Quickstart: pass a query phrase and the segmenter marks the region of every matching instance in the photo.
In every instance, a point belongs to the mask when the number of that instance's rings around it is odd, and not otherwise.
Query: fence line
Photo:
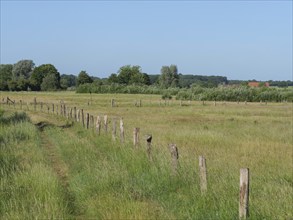
[[[59,115],[59,109],[60,111],[60,116],[77,122],[81,123],[82,127],[88,129],[90,128],[95,129],[97,134],[100,135],[101,131],[102,124],[101,115],[96,116],[96,122],[95,124],[94,116],[89,114],[87,111],[86,116],[86,123],[85,121],[84,114],[85,114],[83,109],[78,109],[74,106],[73,108],[66,106],[64,102],[60,102],[60,110],[57,104],[51,103],[52,109],[52,115]],[[249,215],[249,168],[241,168],[240,171],[240,180],[239,203],[239,219],[246,219]],[[200,190],[203,196],[208,192],[207,182],[207,175],[206,160],[203,156],[199,156],[199,180]],[[112,116],[112,140],[116,142],[117,136],[117,122],[119,119],[120,137],[120,141],[122,144],[125,143],[124,122],[122,117]],[[179,175],[179,155],[178,148],[176,144],[169,144],[169,150],[171,154],[171,167],[173,175]],[[39,111],[43,113],[43,105],[47,106],[47,113],[50,114],[50,104],[48,103],[38,102],[35,96],[32,103],[26,102],[27,110],[30,111],[29,105],[33,105],[33,110],[37,112],[37,105],[40,105]],[[152,139],[152,135],[146,135],[146,153],[149,161],[153,161],[152,149],[151,147]],[[135,127],[133,130],[133,144],[136,149],[139,145],[139,138],[140,128]],[[9,108],[13,105],[14,110],[16,107],[16,102],[8,97],[7,96],[6,103],[3,99],[2,104],[6,104]],[[106,135],[108,132],[108,127],[109,119],[107,113],[103,117],[103,125]],[[21,99],[19,102],[20,110],[23,110],[23,105],[24,103]],[[115,100],[110,101],[113,103],[112,107],[114,107]],[[180,101],[180,105],[183,105],[182,101]],[[140,101],[139,108],[141,105]]]

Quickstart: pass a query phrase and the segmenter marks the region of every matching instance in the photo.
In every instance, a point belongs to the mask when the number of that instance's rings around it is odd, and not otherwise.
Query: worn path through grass
[[[47,126],[55,126],[48,124],[41,123],[37,125],[39,127],[41,140],[41,146],[44,150],[45,154],[45,156],[51,165],[53,170],[57,176],[60,183],[63,189],[64,195],[63,194],[64,199],[68,205],[67,211],[68,209],[69,213],[69,215],[74,216],[78,215],[79,213],[78,209],[75,204],[75,197],[70,191],[68,185],[69,187],[68,174],[68,168],[67,166],[57,153],[56,148],[52,143],[48,137],[46,133],[45,128]]]

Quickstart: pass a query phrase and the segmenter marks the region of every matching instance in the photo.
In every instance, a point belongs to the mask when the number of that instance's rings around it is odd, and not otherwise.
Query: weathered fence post
[[[142,102],[140,98],[139,103],[139,107],[143,106],[142,105]]]
[[[93,129],[94,127],[94,116],[92,115],[90,115],[90,128]]]
[[[89,113],[86,113],[86,128],[89,129]]]
[[[177,174],[178,170],[178,162],[179,156],[178,149],[176,145],[177,144],[169,144],[169,148],[171,153],[172,162],[172,166],[173,174]]]
[[[66,116],[66,105],[64,103],[63,108],[63,112],[64,110],[63,114],[65,118]]]
[[[63,106],[64,105],[60,104],[60,115],[63,116]]]
[[[106,115],[104,115],[104,127],[106,134],[108,130],[108,116]]]
[[[20,108],[22,111],[22,100],[20,100]]]
[[[206,192],[207,190],[207,174],[206,161],[204,157],[205,156],[199,156],[199,167],[200,183],[200,189],[202,194]]]
[[[77,113],[77,122],[80,122],[80,110],[78,108]]]
[[[152,160],[151,149],[152,135],[147,135],[146,142],[147,140],[147,152],[148,158],[151,162]]]
[[[50,108],[48,104],[46,104],[47,108],[47,112],[49,115],[49,112]]]
[[[139,134],[140,128],[134,128],[133,133],[133,141],[134,147],[138,147],[139,141]]]
[[[37,105],[36,97],[34,97],[34,111],[36,111],[36,103]]]
[[[54,109],[55,111],[54,106],[54,102],[52,105],[52,112],[54,115]]]
[[[113,99],[111,99],[111,107],[115,107],[115,100]]]
[[[98,134],[99,135],[100,135],[101,125],[101,121],[100,116],[97,116],[96,125],[96,130]]]
[[[216,106],[216,100],[214,100],[214,106]]]
[[[113,125],[112,134],[112,140],[115,141],[116,139],[116,120],[114,117],[113,121]]]
[[[81,116],[82,126],[84,127],[85,126],[84,121],[84,113],[82,108],[81,110]]]
[[[56,114],[58,115],[59,114],[58,105],[57,103],[56,105]]]
[[[244,168],[240,169],[240,186],[239,205],[239,218],[242,219],[246,219],[249,215],[249,169],[247,168]]]
[[[76,107],[74,107],[74,120],[77,121],[77,114]]]
[[[124,143],[124,138],[125,140],[124,133],[124,127],[123,118],[120,118],[120,137],[121,143]]]

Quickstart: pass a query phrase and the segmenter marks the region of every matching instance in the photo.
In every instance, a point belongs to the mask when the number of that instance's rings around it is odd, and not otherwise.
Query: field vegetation
[[[292,206],[293,185],[292,144],[292,103],[287,103],[217,102],[212,102],[168,100],[161,100],[161,95],[89,94],[77,94],[73,92],[53,92],[49,93],[31,92],[2,92],[1,99],[8,97],[18,105],[1,105],[0,132],[1,149],[0,162],[1,187],[0,218],[6,219],[19,218],[76,218],[87,219],[91,218],[102,219],[238,219],[239,168],[249,167],[250,171],[250,219],[289,219],[293,217]],[[40,102],[58,105],[62,102],[69,107],[76,107],[95,116],[107,114],[111,123],[113,119],[123,117],[124,121],[126,143],[111,140],[111,125],[107,134],[104,130],[99,137],[93,129],[85,129],[80,124],[55,114],[40,111]],[[198,158],[201,154],[207,159],[208,179],[208,191],[202,196],[199,186],[199,177]],[[171,142],[177,144],[179,155],[179,168],[177,176],[172,174],[170,153],[168,147]],[[152,148],[153,162],[147,159],[145,138],[147,134],[153,134]],[[138,149],[134,148],[132,142],[132,132],[134,127],[140,127],[140,145]],[[36,112],[32,105],[34,96],[38,103]],[[111,107],[110,99],[115,99],[115,107]],[[134,105],[141,99],[142,107]],[[24,103],[20,111],[19,99]]]

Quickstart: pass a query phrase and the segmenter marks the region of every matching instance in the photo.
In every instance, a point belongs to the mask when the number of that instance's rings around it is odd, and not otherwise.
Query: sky
[[[230,79],[247,80],[251,79],[262,80],[292,80],[292,1],[123,1],[24,1],[1,0],[1,43],[0,64],[13,64],[23,59],[32,59],[36,66],[49,63],[54,65],[61,74],[72,74],[77,75],[82,70],[93,76],[103,78],[115,73],[124,65],[140,65],[143,72],[150,74],[159,74],[162,66],[173,64],[177,65],[179,73],[199,75],[215,75],[226,76]]]

